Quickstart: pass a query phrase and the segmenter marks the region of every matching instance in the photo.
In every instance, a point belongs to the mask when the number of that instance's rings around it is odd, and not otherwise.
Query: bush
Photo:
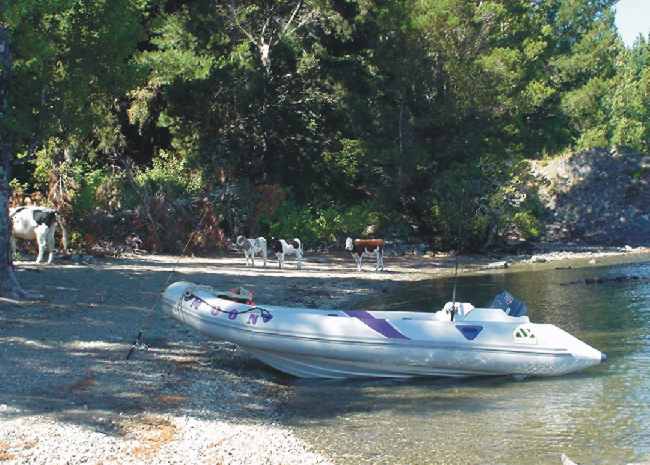
[[[437,185],[431,201],[430,215],[431,227],[440,237],[442,246],[453,248],[460,247],[467,250],[478,250],[495,245],[504,240],[506,235],[514,230],[522,239],[530,240],[540,236],[543,211],[527,163],[523,162],[509,164],[495,158],[485,158],[476,166],[458,166],[444,173]]]
[[[111,182],[110,174],[101,169],[97,169],[85,171],[82,169],[74,173],[74,177],[79,180],[78,183],[79,188],[72,199],[72,205],[74,216],[83,216],[98,207],[102,207],[106,208],[106,205],[102,205],[98,202],[97,193],[101,185],[106,185]]]
[[[304,244],[319,245],[338,243],[348,236],[364,237],[369,229],[381,227],[382,215],[369,203],[360,204],[348,208],[336,206],[317,208],[306,206],[299,206],[292,202],[286,202],[276,211],[269,232],[271,236],[287,238],[299,237]]]
[[[524,239],[529,240],[538,238],[541,233],[541,222],[532,211],[522,211],[514,214],[513,218],[513,222]]]
[[[189,169],[185,160],[162,150],[159,155],[155,158],[150,168],[136,170],[132,184],[127,192],[127,205],[132,206],[139,204],[145,191],[148,195],[164,194],[169,199],[186,198],[198,195],[204,188],[203,179],[199,171]]]
[[[301,239],[303,245],[316,243],[318,239],[310,226],[313,221],[313,211],[308,207],[301,207],[288,200],[277,209],[271,221],[269,231],[269,235],[280,238],[292,238],[297,237]]]

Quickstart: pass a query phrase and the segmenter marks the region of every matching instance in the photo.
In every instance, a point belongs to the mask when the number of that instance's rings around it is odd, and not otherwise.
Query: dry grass
[[[68,386],[68,391],[80,391],[89,389],[92,386],[96,384],[96,380],[93,375],[89,372],[87,372],[85,377],[78,381]]]
[[[173,406],[175,405],[179,405],[188,399],[187,398],[186,396],[178,395],[160,395],[156,398],[161,404]]]
[[[0,442],[0,461],[7,461],[12,460],[16,458],[14,454],[10,453],[9,451],[10,445],[5,442]]]
[[[160,417],[150,416],[146,416],[137,419],[133,419],[126,422],[121,426],[124,435],[138,442],[139,444],[132,449],[132,454],[141,459],[150,459],[155,456],[164,445],[170,443],[175,439],[177,432],[176,427],[168,420]]]

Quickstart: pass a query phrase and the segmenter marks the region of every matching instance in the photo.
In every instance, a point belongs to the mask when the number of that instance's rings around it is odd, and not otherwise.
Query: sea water
[[[650,463],[650,262],[598,267],[536,270],[532,267],[521,272],[458,277],[456,295],[458,300],[485,306],[497,292],[506,289],[528,304],[531,322],[555,324],[609,355],[608,363],[574,374],[560,377],[517,380],[510,377],[463,379],[436,379],[340,381],[300,380],[292,382],[293,396],[286,402],[286,420],[314,450],[322,452],[339,464],[376,464],[559,465],[562,452],[581,465],[602,464]],[[454,280],[435,280],[406,285],[365,303],[364,310],[438,310],[450,298]],[[585,284],[593,278],[602,278],[602,283]],[[638,277],[618,281],[615,277]]]

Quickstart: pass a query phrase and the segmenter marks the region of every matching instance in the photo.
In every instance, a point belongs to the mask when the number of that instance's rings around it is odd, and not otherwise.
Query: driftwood
[[[647,277],[635,275],[618,275],[620,276],[606,277],[589,277],[574,281],[559,284],[564,285],[571,285],[586,284],[590,285],[595,284],[616,283],[631,282],[650,282],[650,277]]]
[[[562,454],[561,457],[561,461],[562,465],[578,465],[570,459],[564,454]]]
[[[510,266],[510,262],[506,261],[500,261],[496,262],[493,262],[488,264],[483,267],[485,269],[494,269],[507,268]]]

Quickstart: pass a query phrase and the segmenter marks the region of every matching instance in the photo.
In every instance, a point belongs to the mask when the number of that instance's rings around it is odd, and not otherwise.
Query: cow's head
[[[351,251],[354,249],[354,245],[353,241],[351,237],[347,237],[349,238],[346,238],[345,247],[346,250]]]
[[[236,244],[240,247],[242,247],[244,244],[246,240],[246,239],[244,236],[240,235],[236,237]]]

